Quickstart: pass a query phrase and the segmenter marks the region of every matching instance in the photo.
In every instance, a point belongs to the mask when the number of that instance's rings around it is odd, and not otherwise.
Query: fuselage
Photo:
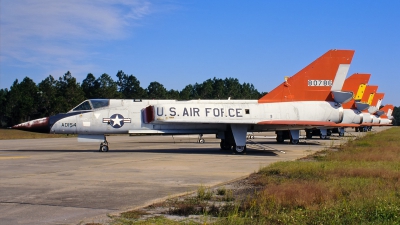
[[[260,123],[267,121],[316,121],[327,121],[335,123],[341,122],[343,118],[343,110],[340,105],[333,102],[319,101],[287,102],[269,103],[261,104],[254,100],[195,100],[187,101],[165,100],[135,100],[112,99],[108,100],[90,100],[86,101],[67,113],[54,116],[49,119],[50,133],[83,134],[112,134],[135,133],[215,133],[226,130],[226,124],[248,124],[248,131],[263,130],[287,130],[288,126],[272,125],[260,125]],[[95,101],[104,101],[100,108],[95,106]],[[90,107],[79,107],[88,103]]]

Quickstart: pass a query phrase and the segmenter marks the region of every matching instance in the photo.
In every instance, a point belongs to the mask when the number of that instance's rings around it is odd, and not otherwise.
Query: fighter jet
[[[341,91],[354,54],[354,50],[330,50],[300,71],[291,77],[286,77],[283,83],[258,100],[192,100],[188,101],[166,100],[120,99],[91,99],[83,102],[68,112],[15,125],[14,129],[65,134],[78,134],[78,141],[101,142],[99,151],[106,152],[110,149],[106,137],[110,134],[215,134],[217,138],[221,140],[220,145],[221,149],[230,150],[237,154],[246,153],[246,132],[263,131],[277,131],[277,140],[281,142],[286,136],[290,136],[291,143],[295,144],[299,143],[299,131],[308,128],[314,128],[329,127],[343,121],[343,108],[341,104],[352,98],[353,93]]]
[[[392,104],[388,104],[384,106],[379,110],[380,118],[380,124],[383,125],[391,125],[393,122],[394,117],[392,115],[394,107]]]
[[[310,139],[314,136],[320,136],[321,139],[326,139],[330,134],[335,132],[339,133],[339,136],[344,136],[344,128],[357,126],[361,123],[363,118],[361,112],[356,105],[360,105],[359,101],[361,100],[368,82],[370,78],[371,74],[363,74],[357,73],[352,75],[346,79],[343,86],[343,90],[348,91],[354,93],[352,97],[349,101],[342,104],[343,110],[343,118],[342,122],[335,125],[335,127],[327,127],[319,129],[306,129],[306,138]]]

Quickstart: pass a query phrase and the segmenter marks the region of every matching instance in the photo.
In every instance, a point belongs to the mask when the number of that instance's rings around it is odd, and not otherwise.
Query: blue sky
[[[146,88],[151,81],[158,81],[168,89],[182,90],[188,84],[200,83],[212,77],[222,78],[231,77],[238,78],[241,83],[245,82],[254,84],[259,91],[269,91],[282,82],[285,76],[291,76],[330,49],[352,49],[356,51],[349,73],[372,73],[370,84],[379,86],[378,92],[386,92],[384,104],[391,103],[400,107],[399,91],[400,77],[400,1],[377,1],[367,0],[344,1],[340,0],[330,1],[210,1],[172,0],[168,1],[156,0],[71,0],[67,1],[47,0],[3,0],[0,4],[0,88],[9,88],[15,79],[21,81],[26,75],[38,83],[51,74],[57,79],[69,70],[80,83],[89,72],[98,77],[103,73],[109,74],[116,80],[115,74],[120,70],[138,77],[142,87]]]

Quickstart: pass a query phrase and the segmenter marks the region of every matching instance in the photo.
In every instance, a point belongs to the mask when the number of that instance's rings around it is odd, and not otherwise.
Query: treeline
[[[163,85],[158,82],[151,82],[147,88],[140,87],[140,82],[135,76],[126,74],[122,71],[118,71],[117,76],[117,81],[114,81],[111,76],[105,73],[97,78],[91,73],[79,84],[69,71],[57,80],[50,75],[38,84],[28,77],[26,77],[20,82],[16,79],[9,89],[0,89],[0,127],[8,127],[29,120],[49,116],[68,111],[86,99],[96,98],[99,99],[114,98],[131,99],[175,99],[180,100],[203,99],[244,99],[257,99],[267,93],[260,93],[252,84],[246,83],[240,84],[238,79],[234,78],[219,79],[217,78],[209,79],[200,84],[188,85],[180,91],[171,89],[167,90]]]
[[[26,121],[66,112],[86,99],[100,98],[143,99],[175,99],[180,100],[203,99],[245,99],[258,99],[267,93],[260,93],[252,84],[246,83],[240,84],[238,79],[234,78],[217,79],[217,78],[209,79],[200,84],[188,85],[180,91],[171,89],[167,90],[163,85],[158,82],[151,82],[146,89],[140,86],[140,82],[135,76],[126,74],[122,71],[118,71],[117,76],[117,81],[114,81],[111,76],[105,73],[97,78],[91,73],[79,84],[69,71],[57,80],[50,75],[38,84],[28,77],[26,77],[20,82],[16,79],[9,89],[0,89],[0,127],[8,127]],[[395,107],[393,114],[395,119],[394,124],[400,126],[400,107]]]

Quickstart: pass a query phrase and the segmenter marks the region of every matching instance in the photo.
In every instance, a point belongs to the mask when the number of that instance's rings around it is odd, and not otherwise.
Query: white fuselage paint
[[[380,119],[380,124],[385,125],[387,125],[392,124],[392,120],[391,119],[387,119],[383,118],[385,119]]]
[[[217,133],[225,130],[227,124],[244,124],[249,126],[248,130],[287,130],[289,126],[271,125],[257,125],[258,123],[268,121],[315,121],[341,123],[343,118],[343,109],[337,104],[333,102],[317,101],[265,103],[260,104],[257,100],[195,100],[187,101],[165,100],[144,100],[140,102],[136,102],[132,100],[118,100],[110,99],[110,106],[89,111],[84,111],[80,114],[64,118],[56,122],[51,129],[52,133],[104,134],[123,133]],[[154,121],[147,123],[144,122],[144,109],[149,106],[154,107],[154,112],[155,116]],[[304,129],[301,126],[295,129]]]
[[[356,124],[360,124],[362,122],[363,116],[361,112],[356,109],[344,109],[344,114],[342,123],[347,124],[353,123]]]
[[[363,119],[363,123],[372,123],[373,120],[370,113],[362,113]]]

